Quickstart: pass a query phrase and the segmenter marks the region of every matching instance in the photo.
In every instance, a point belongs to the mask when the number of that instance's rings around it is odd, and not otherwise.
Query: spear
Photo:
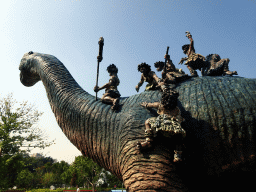
[[[166,68],[167,58],[165,58],[164,68],[165,74],[166,72]],[[166,55],[168,55],[169,47],[170,46],[167,46]]]
[[[103,37],[100,37],[98,44],[99,44],[99,55],[97,57],[98,62],[97,65],[97,72],[96,85],[98,88],[98,83],[99,69],[99,64],[102,60],[103,59],[102,55],[103,51],[104,40]],[[96,102],[97,100],[97,91],[96,93]]]

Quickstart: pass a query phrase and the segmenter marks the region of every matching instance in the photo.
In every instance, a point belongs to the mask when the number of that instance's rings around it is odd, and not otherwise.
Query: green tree
[[[39,187],[45,186],[49,187],[51,185],[56,183],[57,181],[57,176],[53,171],[53,166],[55,161],[50,157],[41,157],[37,158],[33,157],[29,157],[28,159],[32,159],[32,163],[29,163],[28,166],[33,173],[34,177],[33,182],[34,180],[33,186],[34,188]],[[43,164],[44,162],[44,166]]]
[[[43,175],[42,183],[44,186],[49,188],[51,185],[55,184],[56,180],[55,174],[52,172],[48,172]]]
[[[30,188],[32,187],[34,182],[33,183],[34,178],[33,174],[27,169],[25,169],[20,172],[18,174],[17,178],[15,182],[18,187],[21,188]]]
[[[14,184],[14,182],[17,178],[18,174],[24,166],[24,162],[22,162],[22,157],[24,153],[30,151],[31,147],[38,148],[44,148],[54,143],[52,142],[46,142],[46,138],[40,129],[36,125],[42,113],[38,112],[34,107],[26,102],[17,103],[12,97],[12,95],[8,95],[8,96],[0,100],[0,165],[1,163],[0,186],[3,188],[12,187]],[[10,165],[12,165],[12,169],[7,168]]]
[[[44,172],[43,174],[44,170],[43,172],[44,167],[43,166],[41,167],[36,168],[36,172],[33,173],[34,179],[34,186],[33,186],[34,188],[38,187],[40,187],[38,188],[43,187],[43,180]]]
[[[69,185],[71,182],[72,177],[72,173],[75,171],[72,170],[72,166],[69,166],[68,168],[64,170],[64,171],[60,176],[62,183],[67,184],[65,185]]]
[[[22,155],[20,154],[16,154],[12,156],[11,157],[6,155],[2,157],[0,157],[0,188],[1,188],[5,189],[9,187],[13,187],[18,174],[24,168],[24,164]]]
[[[45,156],[39,157],[32,157],[27,154],[25,155],[23,155],[25,165],[25,169],[26,167],[31,173],[35,173],[37,168],[42,167],[47,163],[50,163],[51,166],[54,162],[54,161],[55,160],[50,157],[43,157]],[[45,168],[44,170],[43,168],[44,173],[46,172]]]
[[[38,187],[47,186],[47,187],[53,184],[57,184],[59,186],[64,183],[66,184],[62,179],[62,174],[69,168],[69,164],[65,161],[57,162],[50,157],[42,157],[38,158],[32,157],[26,157],[26,162],[25,167],[32,173],[34,178],[33,181],[33,186],[34,188]],[[69,180],[67,183],[71,182]]]
[[[51,169],[54,174],[55,174],[56,178],[56,184],[60,185],[65,183],[66,184],[64,179],[63,181],[61,176],[65,171],[69,169],[69,164],[66,162],[64,161],[60,161],[62,162],[57,162],[52,165]]]
[[[82,156],[78,156],[77,158],[76,156],[74,163],[70,166],[68,171],[66,171],[66,176],[68,172],[68,174],[71,175],[71,185],[77,185],[82,186],[86,183],[88,183],[92,186],[92,190],[95,191],[95,187],[98,180],[101,177],[102,167],[101,167],[91,160],[90,158]]]

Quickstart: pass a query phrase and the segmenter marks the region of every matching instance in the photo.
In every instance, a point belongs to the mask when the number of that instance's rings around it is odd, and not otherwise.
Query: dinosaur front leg
[[[127,190],[130,192],[138,191],[143,192],[163,191],[167,192],[171,191],[182,192],[187,191],[187,188],[179,176],[179,172],[176,166],[173,162],[173,155],[172,150],[168,150],[164,145],[158,145],[154,147],[154,149],[144,153],[138,153],[132,146],[126,153],[127,155],[125,159],[125,164],[122,164],[121,171],[124,184]]]

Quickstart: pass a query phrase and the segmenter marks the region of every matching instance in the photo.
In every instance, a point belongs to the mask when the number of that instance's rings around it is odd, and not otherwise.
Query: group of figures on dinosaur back
[[[198,75],[196,70],[200,70],[202,76],[208,76],[237,75],[237,71],[229,71],[229,59],[221,59],[218,54],[209,54],[206,58],[200,54],[195,53],[194,42],[191,34],[187,30],[186,36],[190,41],[190,43],[182,46],[183,53],[187,55],[187,57],[181,59],[179,64],[185,62],[190,72],[190,76],[181,69],[177,69],[168,55],[168,49],[164,57],[166,62],[159,61],[154,64],[157,71],[162,72],[162,77],[160,78],[151,70],[151,66],[145,63],[138,64],[138,71],[142,73],[141,78],[135,89],[138,92],[143,83],[147,81],[146,90],[158,90],[162,92],[162,97],[159,102],[149,103],[144,102],[140,104],[147,109],[152,108],[157,108],[158,116],[149,118],[145,122],[145,142],[137,142],[137,148],[141,151],[152,148],[153,139],[159,131],[160,133],[167,137],[175,138],[176,144],[176,148],[174,151],[174,162],[178,162],[182,161],[181,155],[182,153],[183,140],[186,136],[186,132],[181,125],[182,120],[178,106],[177,108],[177,104],[179,93],[175,90],[176,84],[193,77],[197,77]],[[108,66],[107,70],[110,76],[110,81],[101,87],[95,86],[93,91],[97,92],[100,90],[105,89],[105,93],[102,97],[102,103],[111,104],[113,110],[118,109],[119,103],[119,98],[121,95],[117,88],[120,82],[117,75],[118,71],[117,67],[113,64]]]

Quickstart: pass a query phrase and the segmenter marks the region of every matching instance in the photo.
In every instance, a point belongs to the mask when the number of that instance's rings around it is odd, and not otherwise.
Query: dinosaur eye
[[[28,53],[29,55],[33,54],[33,51],[31,51]]]

